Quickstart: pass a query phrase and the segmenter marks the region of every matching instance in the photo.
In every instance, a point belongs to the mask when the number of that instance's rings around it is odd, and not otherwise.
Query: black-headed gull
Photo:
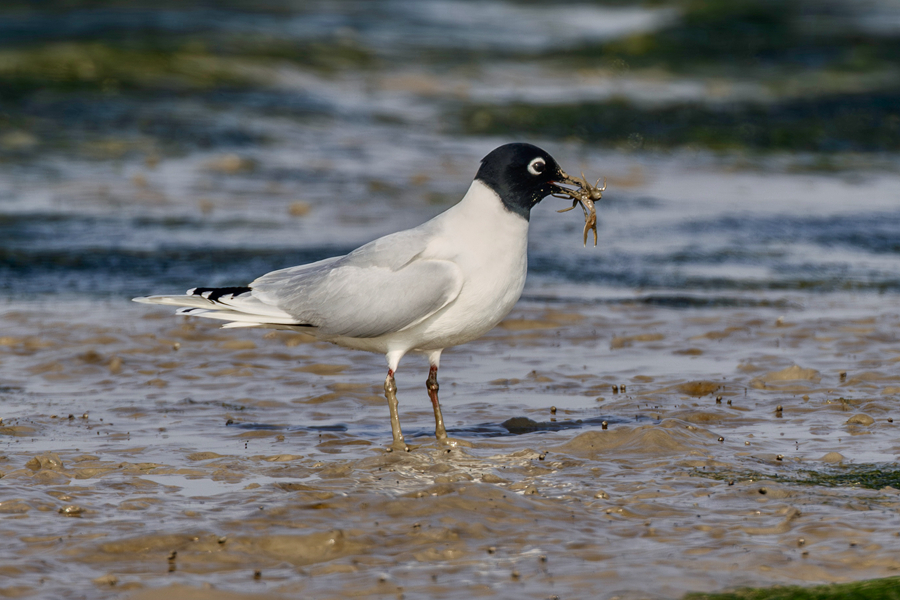
[[[345,347],[385,354],[389,366],[383,389],[389,405],[394,449],[407,449],[400,426],[394,376],[402,357],[409,352],[425,353],[431,366],[426,385],[434,410],[437,440],[447,440],[439,403],[437,373],[442,350],[476,339],[494,327],[510,312],[522,293],[527,272],[527,237],[531,209],[545,197],[560,191],[559,183],[580,184],[566,174],[546,151],[526,143],[510,143],[494,149],[484,159],[465,197],[457,204],[422,225],[379,238],[343,256],[270,272],[243,287],[193,288],[184,295],[135,298],[137,302],[179,306],[178,314],[225,320],[227,328],[256,327],[297,330]]]

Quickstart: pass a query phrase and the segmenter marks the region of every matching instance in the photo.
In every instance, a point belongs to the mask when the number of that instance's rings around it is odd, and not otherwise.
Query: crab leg
[[[598,234],[596,226],[596,210],[593,202],[602,198],[602,193],[606,188],[606,182],[605,178],[603,188],[599,187],[600,179],[594,185],[590,184],[582,171],[580,180],[569,177],[567,182],[579,185],[579,189],[575,190],[561,188],[552,196],[563,199],[570,198],[574,201],[571,207],[558,210],[557,212],[566,212],[572,210],[576,205],[581,204],[585,219],[585,226],[583,232],[583,242],[586,247],[589,230],[594,232],[594,246],[598,244]]]

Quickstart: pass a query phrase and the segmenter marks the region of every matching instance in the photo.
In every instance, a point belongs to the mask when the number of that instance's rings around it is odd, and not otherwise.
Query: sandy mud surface
[[[382,357],[347,351],[284,332],[232,332],[124,302],[73,304],[48,316],[39,304],[9,305],[2,313],[0,348],[2,423],[0,434],[0,597],[112,598],[449,597],[676,598],[686,592],[781,583],[836,582],[895,575],[900,567],[900,490],[891,464],[898,458],[896,395],[900,394],[900,316],[870,295],[797,296],[781,304],[694,309],[656,306],[645,298],[607,304],[527,301],[485,339],[446,352],[441,374],[444,414],[454,445],[437,446],[424,382],[428,365],[418,356],[404,361],[398,375],[401,419],[414,448],[410,453],[386,453],[391,434],[381,389]]]

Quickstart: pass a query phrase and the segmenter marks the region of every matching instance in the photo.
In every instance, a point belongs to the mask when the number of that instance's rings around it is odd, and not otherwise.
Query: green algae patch
[[[827,472],[807,471],[803,472],[807,479],[798,483],[828,487],[860,487],[870,489],[882,489],[886,487],[900,488],[900,470],[883,469],[873,465],[858,465],[845,471]]]
[[[581,69],[605,71],[614,77],[628,72],[656,78],[660,73],[696,76],[710,80],[743,81],[754,78],[774,98],[770,101],[743,99],[725,102],[672,102],[650,105],[619,98],[537,104],[517,102],[500,105],[487,103],[467,106],[458,113],[462,132],[483,135],[530,135],[604,145],[624,150],[687,148],[727,152],[875,153],[900,151],[900,89],[897,85],[896,66],[900,60],[900,35],[893,31],[876,34],[862,26],[854,9],[801,0],[792,4],[770,0],[687,0],[663,3],[673,11],[673,18],[660,28],[611,39],[553,49],[529,58],[563,72]]]
[[[724,106],[712,106],[695,103],[681,103],[662,106],[645,106],[622,99],[566,104],[532,104],[519,102],[502,105],[481,104],[471,105],[461,111],[459,121],[463,133],[483,135],[531,135],[549,138],[575,140],[629,150],[698,147],[719,151],[742,150],[796,152],[876,152],[900,150],[900,88],[876,93],[840,94],[767,103],[737,102]]]
[[[900,57],[900,37],[891,34],[873,35],[855,24],[853,9],[802,0],[788,3],[775,0],[685,0],[667,4],[681,13],[670,24],[656,31],[637,33],[605,42],[557,50],[547,56],[581,66],[644,67],[663,68],[677,72],[710,71],[736,73],[749,69],[770,70],[774,68],[797,70],[815,70],[828,69],[860,71],[891,68]],[[842,23],[841,27],[821,25],[829,21]]]
[[[328,75],[347,69],[373,67],[374,59],[371,53],[350,41],[296,43],[244,36],[236,38],[163,42],[152,37],[129,42],[99,40],[55,42],[34,46],[0,49],[0,100],[14,100],[39,91],[73,92],[182,91],[193,92],[217,89],[243,89],[264,86],[272,82],[272,67],[282,63]]]
[[[210,41],[210,48],[214,54],[222,56],[231,56],[249,59],[285,62],[326,76],[344,71],[353,70],[367,71],[378,68],[381,64],[373,51],[351,38],[336,37],[320,41],[300,41],[262,36],[253,36],[245,35]]]
[[[812,470],[797,470],[794,474],[780,473],[765,473],[758,471],[721,471],[709,472],[697,471],[695,475],[722,481],[731,481],[735,480],[752,481],[765,480],[788,484],[827,487],[854,487],[877,490],[887,487],[900,489],[900,470],[884,468],[878,465],[868,464],[861,464],[848,467],[820,471]]]
[[[809,587],[795,586],[778,586],[770,588],[752,588],[720,593],[691,593],[684,596],[682,600],[900,600],[900,577],[887,578],[840,584],[832,584]]]
[[[242,73],[222,59],[198,49],[169,50],[123,46],[100,42],[67,42],[20,49],[7,49],[0,51],[0,95],[5,99],[13,99],[38,90],[73,91],[116,91],[154,89],[177,90],[201,90],[219,87],[247,86],[254,83],[254,78]]]

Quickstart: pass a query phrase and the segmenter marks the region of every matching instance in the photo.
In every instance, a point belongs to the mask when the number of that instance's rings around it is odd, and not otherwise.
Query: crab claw
[[[607,183],[606,178],[602,178],[604,183],[603,187],[599,187],[600,180],[599,178],[594,186],[587,186],[586,188],[589,192],[592,200],[598,200],[602,198],[602,192],[606,190]]]

